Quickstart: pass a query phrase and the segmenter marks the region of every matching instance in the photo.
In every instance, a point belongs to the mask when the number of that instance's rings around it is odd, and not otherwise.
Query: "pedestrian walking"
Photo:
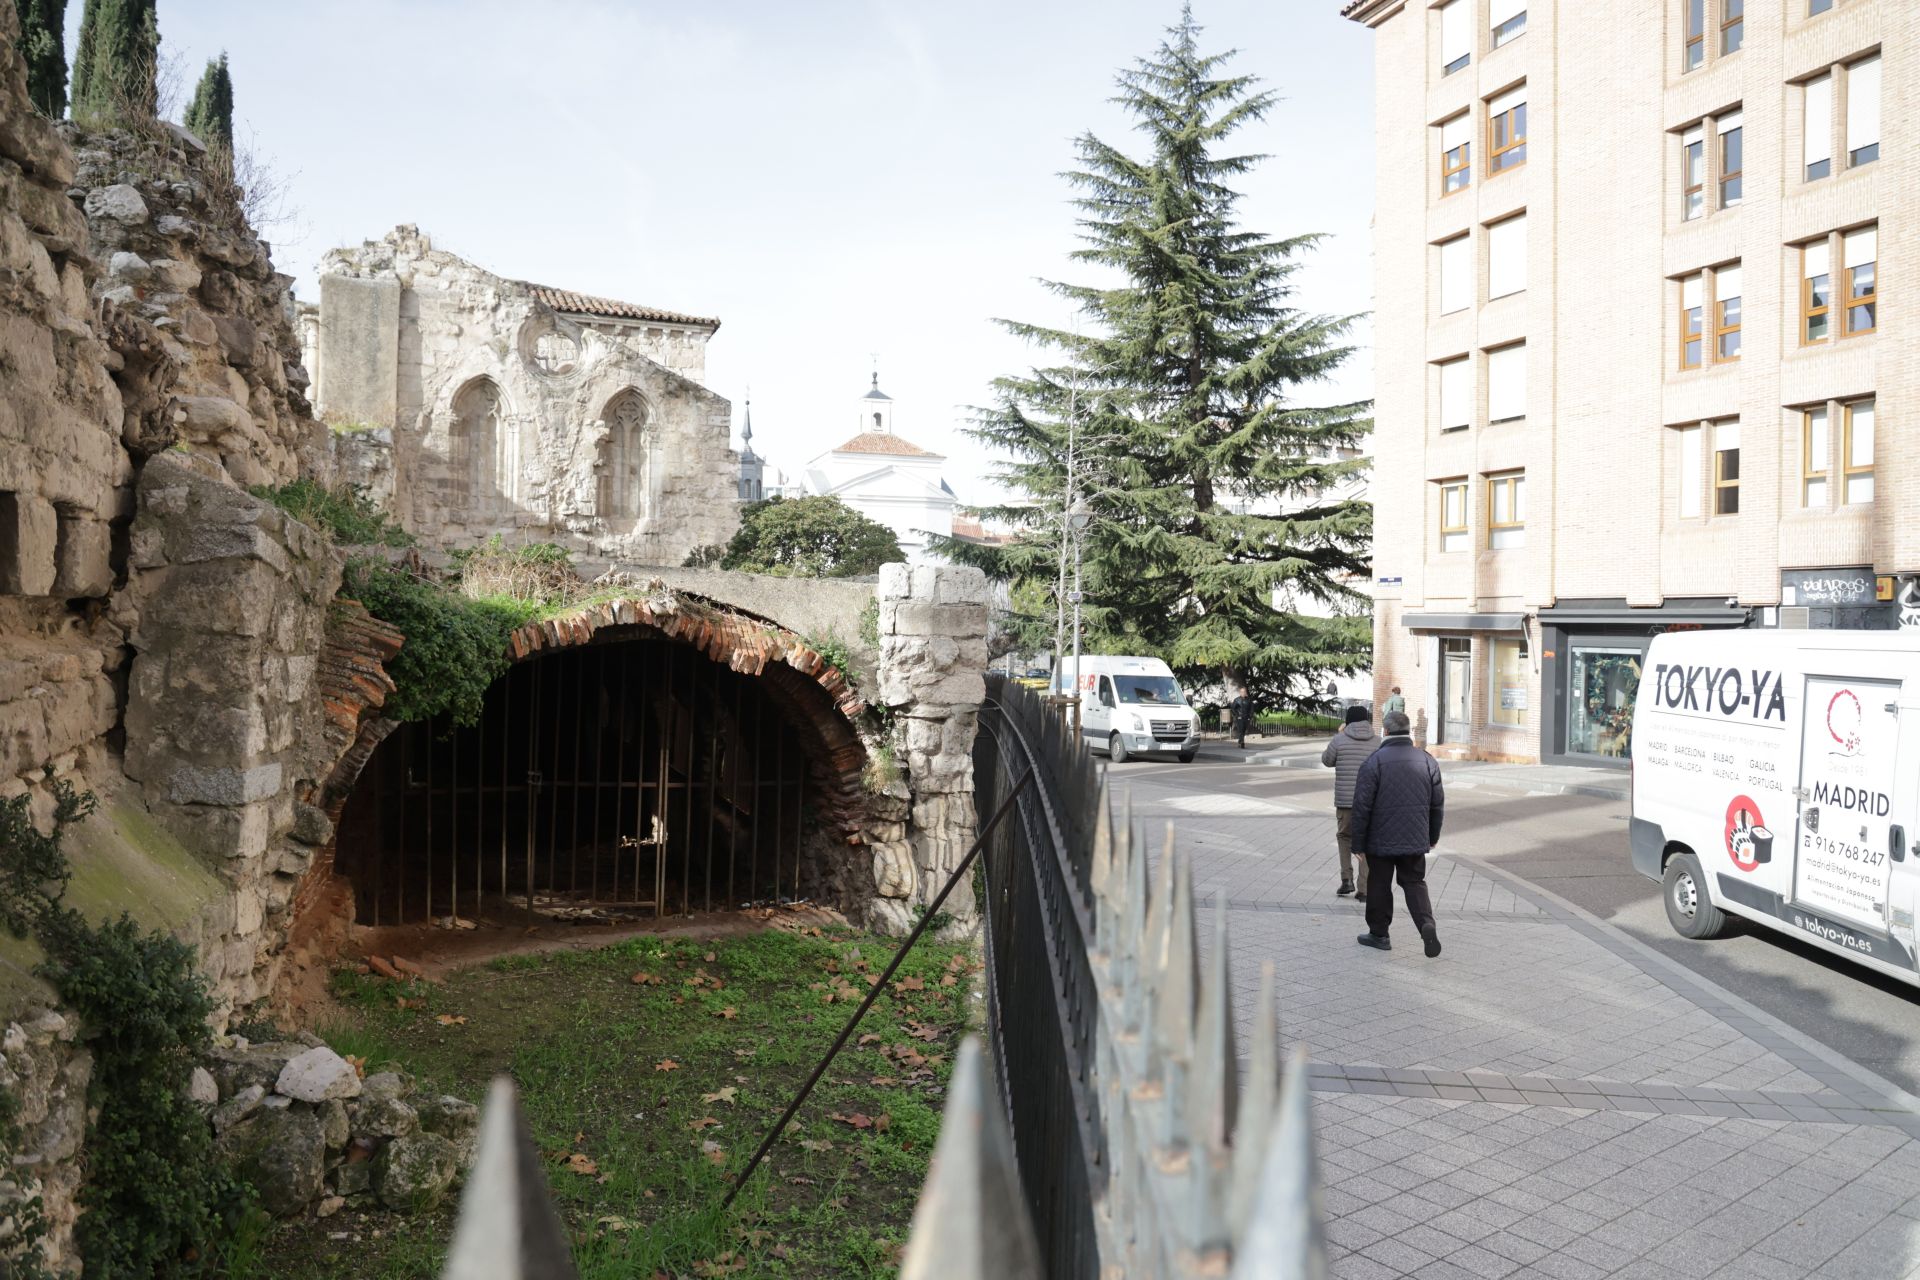
[[[1392,889],[1398,879],[1409,912],[1424,941],[1426,957],[1435,957],[1442,953],[1425,880],[1427,856],[1441,835],[1444,806],[1443,782],[1436,760],[1412,742],[1410,721],[1404,712],[1390,712],[1383,717],[1384,741],[1359,767],[1355,781],[1351,827],[1352,847],[1367,858],[1371,894],[1365,903],[1368,932],[1358,936],[1359,944],[1390,951],[1389,930],[1393,914]]]
[[[1340,873],[1339,897],[1356,894],[1356,871],[1352,852],[1351,827],[1355,782],[1361,766],[1380,746],[1380,740],[1374,731],[1366,707],[1355,705],[1347,708],[1341,730],[1330,740],[1322,755],[1322,764],[1335,769],[1336,836]],[[1369,878],[1366,859],[1362,856],[1357,867],[1357,900],[1366,901]]]
[[[1398,712],[1404,713],[1406,709],[1406,701],[1399,686],[1393,686],[1390,695],[1383,704],[1383,714]]]
[[[1253,703],[1246,689],[1241,688],[1230,704],[1233,727],[1237,735],[1237,744],[1240,749],[1245,749],[1245,739],[1249,724],[1252,718]]]

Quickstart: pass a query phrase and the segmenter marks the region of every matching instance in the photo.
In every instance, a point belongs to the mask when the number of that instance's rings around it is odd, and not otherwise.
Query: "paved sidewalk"
[[[1337,897],[1331,815],[1236,794],[1198,794],[1140,772],[1114,780],[1143,821],[1173,820],[1194,860],[1198,898],[1227,897],[1244,1052],[1262,960],[1276,960],[1281,979],[1280,1020],[1287,1043],[1305,1043],[1312,1061],[1332,1274],[1345,1280],[1391,1277],[1565,1278],[1920,1277],[1920,1102],[1610,926],[1508,874],[1446,849],[1432,859],[1429,877],[1445,954],[1427,961],[1398,901],[1393,953],[1360,949],[1361,907]]]
[[[1587,795],[1605,798],[1625,798],[1630,787],[1627,770],[1593,767],[1512,764],[1442,760],[1447,786],[1490,787],[1537,795]],[[1314,740],[1289,740],[1248,753],[1249,762],[1287,768],[1323,768],[1319,758],[1326,739]]]

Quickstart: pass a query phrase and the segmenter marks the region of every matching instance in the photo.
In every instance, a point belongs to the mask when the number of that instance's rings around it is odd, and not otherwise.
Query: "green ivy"
[[[343,594],[359,601],[374,616],[396,628],[407,638],[397,656],[385,665],[397,688],[385,705],[385,716],[398,721],[424,720],[449,712],[461,726],[478,723],[487,688],[512,665],[507,646],[511,632],[540,614],[541,603],[497,597],[473,600],[434,582],[378,562],[356,559],[347,565]]]
[[[879,646],[879,621],[880,607],[877,595],[868,600],[861,612],[858,622],[858,633],[861,641],[877,653]]]
[[[403,547],[412,545],[415,540],[375,505],[361,486],[347,485],[325,486],[309,479],[299,479],[278,487],[256,486],[249,491],[255,496],[271,502],[297,519],[327,534],[337,542],[347,545],[379,545]]]
[[[146,930],[126,914],[97,928],[61,900],[72,871],[59,847],[66,830],[92,812],[95,799],[56,781],[53,829],[44,835],[33,824],[28,795],[0,801],[0,920],[15,937],[33,937],[46,956],[38,968],[79,1022],[82,1039],[93,1055],[86,1180],[81,1189],[77,1237],[87,1277],[186,1276],[201,1271],[195,1261],[212,1254],[248,1211],[246,1192],[214,1154],[209,1125],[185,1095],[187,1076],[209,1040],[208,1020],[214,1007],[190,946],[163,932]]]
[[[801,642],[818,654],[831,666],[839,669],[843,676],[851,680],[852,674],[851,656],[846,644],[835,635],[831,634],[824,638],[818,638],[811,636],[803,636]]]

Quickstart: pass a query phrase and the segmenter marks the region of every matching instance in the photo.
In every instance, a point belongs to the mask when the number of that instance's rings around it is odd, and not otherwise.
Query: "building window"
[[[1803,474],[1802,485],[1802,506],[1809,509],[1825,508],[1828,504],[1830,456],[1829,413],[1827,406],[1822,405],[1802,411]]]
[[[1491,423],[1520,419],[1526,417],[1527,349],[1524,342],[1487,351],[1488,386],[1488,418]]]
[[[1849,167],[1859,167],[1878,159],[1881,127],[1881,58],[1876,55],[1846,67],[1847,143]]]
[[[1739,513],[1739,424],[1736,420],[1713,424],[1713,459],[1714,515],[1732,515]]]
[[[1440,552],[1464,552],[1468,545],[1467,510],[1467,482],[1463,481],[1442,483],[1440,487]]]
[[[1492,299],[1523,291],[1527,286],[1527,221],[1524,213],[1488,225],[1486,237],[1488,265],[1488,298]]]
[[[1833,0],[1808,0],[1807,7],[1807,17],[1813,17],[1827,12],[1833,7]]]
[[[1845,295],[1844,299],[1845,337],[1873,332],[1877,326],[1877,228],[1871,226],[1845,233],[1842,238]]]
[[[1714,273],[1714,305],[1715,361],[1722,362],[1738,359],[1741,345],[1741,295],[1742,285],[1741,268],[1737,265],[1717,269]]]
[[[1743,114],[1737,111],[1716,121],[1719,134],[1719,207],[1723,209],[1741,204],[1743,183]]]
[[[1705,302],[1705,282],[1703,274],[1686,277],[1681,286],[1680,365],[1681,370],[1696,369],[1703,365],[1703,349]]]
[[[1683,69],[1688,72],[1701,66],[1705,57],[1705,0],[1684,0],[1686,8],[1685,40],[1683,62]]]
[[[1870,503],[1874,496],[1874,442],[1875,400],[1869,399],[1844,405],[1844,431],[1843,446],[1844,468],[1844,502],[1848,504]]]
[[[1698,426],[1675,429],[1674,434],[1678,442],[1678,516],[1683,519],[1697,519],[1702,513],[1702,431]]]
[[[1439,293],[1441,314],[1448,314],[1465,309],[1471,305],[1473,297],[1473,268],[1470,237],[1464,234],[1438,245],[1439,255],[1440,285]]]
[[[1488,547],[1497,550],[1522,547],[1525,543],[1524,472],[1487,477]]]
[[[1467,188],[1471,181],[1470,145],[1471,141],[1470,113],[1462,113],[1440,125],[1440,144],[1442,155],[1442,176],[1443,196]]]
[[[647,515],[648,415],[646,403],[636,390],[628,389],[614,398],[602,413],[608,433],[600,447],[599,510],[603,516],[614,519],[629,519]]]
[[[1472,0],[1450,0],[1438,8],[1440,21],[1442,76],[1450,75],[1467,67],[1471,60],[1472,37],[1471,20]]]
[[[1735,53],[1742,47],[1744,38],[1744,0],[1721,0],[1721,35],[1720,52],[1724,55]]]
[[[1634,704],[1642,669],[1643,655],[1639,649],[1592,647],[1574,644],[1571,649],[1567,715],[1567,753],[1619,758],[1629,757]]]
[[[1520,727],[1524,725],[1528,704],[1530,664],[1526,640],[1495,637],[1491,642],[1490,651],[1491,678],[1489,682],[1489,723],[1497,726]]]
[[[1526,161],[1527,127],[1527,110],[1524,85],[1489,101],[1488,107],[1488,134],[1489,138],[1488,173],[1492,175],[1517,167]]]
[[[1463,429],[1470,425],[1473,394],[1470,359],[1463,356],[1439,363],[1440,385],[1440,417],[1439,428],[1442,432]]]
[[[1706,179],[1706,163],[1703,126],[1696,125],[1682,135],[1684,210],[1684,219],[1690,220],[1700,217],[1704,212],[1704,191]]]
[[[1524,32],[1527,18],[1526,0],[1490,0],[1489,11],[1489,21],[1492,37],[1492,45],[1497,48]]]
[[[1812,181],[1827,177],[1831,174],[1833,81],[1832,74],[1826,74],[1806,83],[1803,89],[1803,157],[1805,180]]]
[[[1831,314],[1830,246],[1828,240],[1824,238],[1801,246],[1802,275],[1801,296],[1801,344],[1808,345],[1825,341],[1830,337]]]

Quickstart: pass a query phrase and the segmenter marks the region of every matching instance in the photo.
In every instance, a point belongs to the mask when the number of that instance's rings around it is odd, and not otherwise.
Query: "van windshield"
[[[1113,681],[1119,700],[1124,703],[1186,706],[1183,693],[1176,680],[1170,676],[1132,675],[1115,675]]]

